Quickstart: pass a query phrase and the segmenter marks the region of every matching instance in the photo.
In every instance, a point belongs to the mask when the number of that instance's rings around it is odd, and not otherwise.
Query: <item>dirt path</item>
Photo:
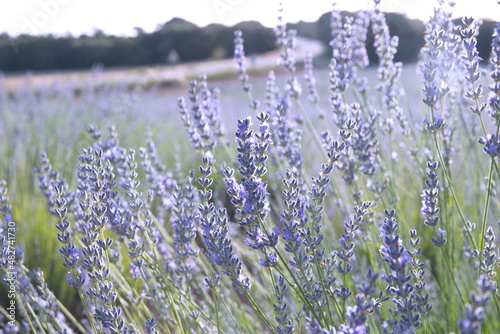
[[[124,84],[145,85],[156,83],[174,84],[184,82],[188,79],[204,74],[208,76],[224,76],[235,72],[235,67],[233,59],[224,59],[220,60],[211,60],[174,65],[112,69],[96,70],[92,71],[84,70],[76,71],[41,73],[30,73],[23,75],[8,75],[3,78],[3,85],[9,89],[28,83],[35,86],[49,85],[57,83],[79,86],[87,82],[91,82],[96,85],[120,85]],[[255,70],[271,68],[277,66],[278,51],[274,51],[252,57],[247,57],[246,63],[248,70]],[[304,60],[308,51],[315,57],[324,51],[324,45],[319,41],[302,38],[297,38],[296,60],[300,61]]]

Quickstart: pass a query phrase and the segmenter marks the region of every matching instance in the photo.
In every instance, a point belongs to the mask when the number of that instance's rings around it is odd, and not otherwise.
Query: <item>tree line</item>
[[[98,29],[93,35],[56,37],[52,35],[37,36],[23,35],[12,37],[5,33],[0,35],[0,68],[3,72],[34,70],[87,69],[99,63],[105,67],[116,67],[167,64],[170,56],[175,53],[175,60],[185,62],[216,58],[232,57],[233,53],[234,30],[241,30],[245,37],[245,51],[249,54],[266,52],[275,48],[275,40],[273,30],[255,21],[243,22],[231,27],[218,24],[214,24],[201,28],[192,23],[179,18],[174,18],[150,34],[137,27],[135,37],[122,37],[107,35]]]
[[[423,22],[417,19],[409,19],[405,15],[397,13],[385,13],[386,19],[391,35],[399,36],[399,44],[397,53],[395,56],[395,61],[408,62],[418,61],[419,51],[425,45],[424,36],[426,28]],[[331,39],[330,28],[330,23],[331,13],[325,13],[314,23],[302,21],[287,25],[291,28],[296,30],[299,36],[320,40],[327,45]],[[484,20],[478,31],[477,42],[477,47],[479,54],[482,59],[487,60],[491,51],[492,34],[496,23],[488,20]],[[368,29],[366,44],[368,56],[371,64],[377,63],[378,61],[373,44],[375,35]],[[461,19],[456,19],[452,22],[457,26],[462,26]],[[341,12],[342,16],[355,16],[355,13],[345,12]]]
[[[181,18],[174,18],[151,33],[144,32],[141,28],[136,28],[136,37],[123,37],[108,35],[98,29],[93,35],[69,36],[58,37],[51,35],[34,36],[30,35],[10,36],[6,33],[0,34],[0,70],[6,72],[33,70],[37,71],[50,70],[87,69],[97,64],[107,67],[119,67],[149,65],[159,65],[177,61],[186,62],[217,58],[233,57],[233,32],[240,29],[243,33],[245,52],[249,54],[258,54],[275,49],[275,40],[273,30],[255,21],[243,22],[230,27],[218,24],[212,24],[202,28]],[[396,61],[411,62],[417,59],[419,50],[424,44],[425,25],[420,20],[411,20],[402,14],[388,13],[386,17],[391,34],[400,36]],[[330,13],[325,13],[315,22],[299,22],[287,26],[297,31],[298,36],[321,40],[328,46],[330,39]],[[477,47],[482,58],[487,60],[491,47],[491,36],[495,22],[485,21],[480,28]],[[367,40],[367,46],[370,63],[376,63],[377,60],[373,46],[374,35],[369,32]],[[342,12],[342,15],[356,15],[353,13]]]

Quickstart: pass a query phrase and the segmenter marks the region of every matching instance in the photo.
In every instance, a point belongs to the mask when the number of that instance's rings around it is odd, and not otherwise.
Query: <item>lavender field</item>
[[[267,73],[249,74],[243,46],[245,36],[235,31],[235,74],[223,79],[201,76],[182,87],[165,87],[154,81],[144,85],[98,85],[93,72],[86,81],[70,85],[63,82],[43,86],[23,85],[13,88],[0,85],[0,264],[0,333],[388,333],[500,333],[499,254],[495,236],[500,232],[499,182],[500,128],[500,23],[495,27],[490,58],[481,63],[475,44],[480,21],[465,17],[459,26],[453,25],[450,6],[440,2],[426,26],[426,44],[416,65],[394,62],[399,37],[390,35],[383,13],[376,9],[343,19],[335,8],[331,15],[331,65],[316,68],[312,57],[299,64],[295,57],[296,35],[282,23],[275,28],[279,66]],[[374,34],[379,64],[368,64],[365,43],[369,27]]]

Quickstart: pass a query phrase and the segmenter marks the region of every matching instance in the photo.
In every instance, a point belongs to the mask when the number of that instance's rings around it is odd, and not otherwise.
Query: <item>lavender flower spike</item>
[[[461,334],[475,334],[480,330],[481,326],[485,319],[484,313],[485,309],[488,305],[489,300],[492,294],[495,290],[490,280],[486,276],[482,275],[477,282],[478,292],[472,292],[471,297],[472,303],[465,306],[465,317],[459,320],[459,329]]]

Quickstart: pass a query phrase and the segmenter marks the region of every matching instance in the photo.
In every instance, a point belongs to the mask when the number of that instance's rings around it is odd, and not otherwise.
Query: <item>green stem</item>
[[[276,268],[285,279],[288,285],[294,288],[300,298],[311,312],[316,320],[324,327],[322,323],[323,318],[318,315],[308,299],[305,296],[305,294],[301,287],[299,282],[291,270],[285,263],[285,259],[279,251],[275,248],[274,248],[281,262],[288,273],[293,280],[295,288],[290,281],[279,268]]]
[[[55,297],[52,292],[50,292],[52,297],[55,301],[57,305],[57,306],[65,315],[71,322],[71,324],[77,328],[81,333],[84,333],[85,331],[84,327],[80,324],[80,323],[62,303],[56,298]]]
[[[479,236],[479,247],[478,251],[481,251],[483,247],[485,233],[488,214],[491,195],[491,190],[493,174],[494,164],[494,158],[492,158],[491,161],[489,171],[487,187],[487,191],[484,210],[482,222],[481,233]],[[482,256],[481,255],[480,258],[480,262],[482,258]]]
[[[100,326],[100,331],[98,331],[95,325],[96,321],[93,315],[90,310],[89,306],[86,299],[85,298],[81,289],[81,288],[77,290],[81,301],[83,305],[88,319],[91,325],[92,329],[94,333],[102,333],[102,329]],[[73,277],[77,277],[77,272],[73,267],[72,270]]]
[[[241,322],[235,318],[235,317],[232,311],[231,310],[230,311],[228,306],[221,297],[219,299],[222,303],[223,306],[227,313],[230,317],[234,324],[237,329],[238,327],[239,332],[243,333],[245,332],[241,326]],[[227,323],[226,325],[228,325]]]
[[[330,305],[330,301],[328,297],[324,284],[321,284],[321,286],[323,293],[324,294],[327,307],[328,315],[329,315],[330,325],[334,324],[333,316]],[[321,283],[325,282],[325,280],[323,276],[322,269],[315,254],[313,254],[315,263],[320,281]],[[343,312],[342,315],[344,314]]]
[[[147,276],[142,267],[140,267],[140,271],[142,276],[143,276],[145,283],[148,288],[148,290],[152,289],[150,288],[151,284],[148,277]],[[163,313],[161,308],[156,297],[154,296],[149,297],[152,298],[156,309],[161,314]],[[165,327],[169,334],[170,333],[171,333],[169,326],[165,326]],[[175,307],[174,304],[171,304],[172,307]]]
[[[252,306],[252,307],[257,313],[261,319],[266,325],[270,331],[274,334],[278,334],[274,327],[270,322],[269,320],[262,311],[253,298],[247,291],[245,291],[245,295]]]
[[[180,317],[175,303],[173,297],[174,292],[172,290],[169,283],[169,279],[161,266],[157,265],[162,261],[150,259],[150,265],[154,265],[151,267],[156,269],[164,279],[165,286],[167,290],[166,294],[173,311],[174,317],[178,323],[181,333],[184,333],[182,322]],[[153,254],[156,259],[161,259],[158,255],[156,247],[153,246],[151,241],[147,233],[144,233],[145,238],[150,248],[153,252]]]
[[[36,333],[35,327],[34,326],[29,315],[28,316],[29,313],[27,312],[21,299],[18,295],[16,298],[20,307],[25,315],[28,322],[33,333]],[[30,309],[30,313],[33,315],[37,322],[37,324],[42,332],[43,333],[45,334],[45,332],[43,328],[39,322],[38,319],[29,305],[29,303],[27,303],[28,308]]]
[[[344,298],[342,298],[342,321],[346,322],[345,321],[345,317],[344,319],[346,312],[346,299]],[[345,273],[347,265],[345,261],[344,263],[344,267],[343,282],[343,286],[346,287],[347,282],[347,278]]]
[[[483,119],[482,114],[479,114],[480,123],[483,131],[483,133],[486,137],[487,133],[487,130]],[[500,169],[497,164],[496,161],[491,162],[494,164],[496,172],[497,172],[497,175],[500,179]],[[479,102],[476,98],[475,101],[475,105],[477,109],[478,111],[480,107],[479,105]],[[496,135],[498,139],[498,137],[500,124],[497,124]],[[475,88],[475,84],[473,84],[473,91]]]
[[[455,205],[457,209],[463,223],[466,231],[471,242],[475,249],[477,248],[475,241],[468,226],[467,221],[459,203],[453,186],[448,172],[445,166],[444,161],[438,141],[436,133],[433,133],[433,137],[438,155],[442,169],[444,175],[446,179]]]
[[[450,265],[448,257],[442,247],[439,247],[441,250],[444,256],[443,257],[446,263],[446,265],[450,274],[452,282],[453,282],[457,292],[461,300],[463,306],[464,304],[465,306],[465,301],[463,297],[457,282],[456,281],[455,276]]]
[[[219,312],[218,303],[218,299],[217,297],[218,295],[215,289],[213,291],[213,298],[215,310],[216,320],[217,330],[219,334],[221,332],[220,325]]]
[[[303,301],[307,306],[321,325],[321,319],[325,320],[322,314],[321,318],[317,315],[314,309],[305,296],[305,294],[300,286],[300,284],[297,280],[295,276],[287,265],[283,265],[287,270],[294,281],[295,284],[300,291],[299,295]],[[260,226],[266,234],[269,234],[262,218],[258,214],[257,216]],[[280,259],[281,263],[285,264],[286,263],[284,258],[279,251],[275,245],[273,248]],[[311,288],[310,282],[305,275],[304,270],[300,270],[304,277],[304,281],[305,281],[310,291],[312,291],[312,286]],[[290,286],[289,281],[285,275],[281,274],[281,270],[280,273],[285,279]]]

